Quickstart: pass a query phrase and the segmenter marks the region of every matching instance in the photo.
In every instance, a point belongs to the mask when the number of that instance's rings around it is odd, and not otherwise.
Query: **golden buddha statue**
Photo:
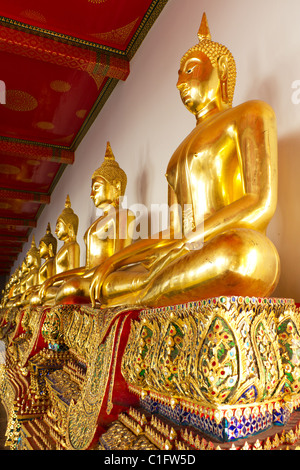
[[[25,291],[30,288],[36,285],[38,280],[38,276],[39,270],[41,263],[41,259],[40,255],[39,250],[36,246],[35,242],[35,238],[33,235],[31,246],[26,256],[26,263],[28,270],[24,280],[25,281],[24,288]]]
[[[28,289],[23,290],[21,284],[21,292],[24,292],[22,296],[22,305],[27,305],[30,301],[33,296],[37,294],[43,282],[55,274],[55,258],[57,247],[57,241],[51,232],[50,222],[48,223],[45,235],[41,239],[39,243],[39,254],[40,258],[45,260],[38,270],[37,283]]]
[[[22,263],[18,268],[16,272],[16,274],[17,282],[16,282],[14,295],[9,304],[11,306],[17,307],[21,306],[21,300],[23,295],[26,290],[26,283],[27,275],[29,272],[31,266],[28,265],[27,260],[27,256],[26,256]]]
[[[6,284],[4,290],[1,301],[1,305],[3,309],[4,308],[11,297],[12,285],[13,279],[13,275],[11,275]]]
[[[39,245],[39,250],[41,258],[45,260],[39,270],[38,284],[40,285],[46,280],[51,277],[55,274],[55,257],[57,250],[57,240],[51,232],[51,227],[49,222],[46,229],[46,234],[41,238]]]
[[[38,305],[51,305],[54,301],[58,288],[63,281],[66,272],[78,267],[80,264],[80,248],[76,239],[78,228],[79,219],[71,207],[70,199],[68,194],[65,203],[65,207],[57,220],[55,232],[59,240],[63,241],[63,245],[56,254],[54,260],[54,274],[46,279],[41,286],[37,294],[32,296],[30,303],[31,306]],[[45,272],[40,275],[45,276]]]
[[[19,293],[19,284],[20,278],[19,280],[20,270],[20,265],[13,273],[10,278],[8,284],[7,289],[7,293],[5,301],[5,305],[6,307],[10,307],[14,306],[14,299],[16,298]]]
[[[12,307],[19,307],[23,306],[23,297],[27,291],[31,288],[37,283],[38,277],[38,273],[41,262],[39,251],[35,243],[35,238],[33,235],[30,249],[29,249],[23,262],[21,267],[18,268],[16,272],[16,280],[17,278],[16,286],[13,297],[8,301],[7,306]]]
[[[84,236],[84,240],[86,247],[86,261],[84,266],[66,273],[68,277],[58,290],[55,301],[56,304],[67,303],[90,303],[90,294],[89,296],[90,283],[96,267],[100,265],[115,253],[128,246],[131,242],[134,229],[134,222],[135,218],[133,213],[127,209],[123,209],[120,205],[121,200],[125,193],[127,182],[127,176],[116,161],[109,142],[108,141],[103,164],[92,174],[92,184],[90,196],[96,207],[102,211],[102,215],[89,227]]]
[[[199,42],[184,55],[181,61],[177,86],[184,106],[196,116],[196,126],[174,153],[167,167],[168,195],[168,206],[178,208],[171,218],[168,240],[162,233],[158,238],[141,240],[115,255],[97,268],[91,286],[91,303],[100,302],[102,307],[108,307],[125,304],[151,307],[164,306],[224,295],[269,296],[277,285],[280,266],[279,256],[273,244],[266,236],[266,229],[275,211],[277,200],[277,140],[275,114],[268,104],[260,101],[250,101],[232,108],[236,74],[235,62],[229,50],[224,46],[212,41],[204,13],[198,34]],[[185,231],[182,237],[177,236],[183,226]]]
[[[25,292],[26,288],[26,284],[25,280],[29,270],[29,269],[28,265],[27,267],[26,256],[21,265],[21,270],[20,287],[20,292],[23,293]]]

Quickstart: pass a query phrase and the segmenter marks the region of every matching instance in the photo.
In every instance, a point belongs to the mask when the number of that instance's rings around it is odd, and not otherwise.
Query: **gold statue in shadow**
[[[36,246],[34,235],[32,238],[31,246],[26,255],[21,267],[18,268],[17,273],[18,282],[17,283],[16,293],[10,300],[6,306],[21,307],[25,305],[24,298],[26,294],[31,288],[37,284],[38,280],[38,274],[41,263],[41,260],[39,250]]]
[[[31,301],[38,293],[41,287],[44,282],[55,274],[55,258],[57,247],[57,241],[51,232],[50,222],[48,223],[45,235],[41,239],[39,243],[39,258],[46,260],[40,266],[36,280],[36,284],[30,287],[31,288],[24,289],[21,302],[21,306],[28,305]]]
[[[91,298],[94,305],[98,301],[104,308],[119,305],[130,305],[156,307],[169,305],[223,295],[269,296],[277,285],[280,267],[279,257],[275,247],[266,235],[266,229],[275,211],[277,200],[277,139],[275,114],[268,104],[260,101],[250,101],[232,108],[236,76],[235,59],[226,47],[211,40],[205,13],[198,33],[199,43],[190,49],[181,60],[177,86],[184,106],[196,116],[196,126],[176,150],[168,164],[166,176],[168,183],[168,205],[178,210],[173,211],[167,237],[162,233],[156,238],[145,239],[137,242],[113,256],[96,269],[91,286]]]
[[[101,216],[89,227],[84,236],[86,248],[86,262],[84,266],[66,273],[64,282],[58,290],[55,301],[56,304],[67,303],[90,303],[90,299],[89,290],[92,277],[96,268],[115,253],[123,249],[127,246],[131,244],[135,217],[133,213],[127,209],[121,208],[121,200],[125,193],[127,182],[127,176],[116,161],[109,142],[108,141],[104,160],[101,166],[92,174],[92,186],[90,196],[96,207],[102,211]]]
[[[31,297],[30,302],[30,306],[43,305],[53,305],[57,291],[64,279],[65,273],[72,269],[77,268],[80,264],[80,248],[76,239],[78,228],[79,219],[71,207],[70,199],[68,194],[65,203],[65,207],[57,220],[55,232],[59,240],[63,241],[63,245],[59,250],[52,261],[54,264],[54,274],[43,282],[36,294]],[[45,272],[40,274],[45,276]]]
[[[21,284],[23,281],[24,276],[25,278],[25,274],[23,275],[22,267],[19,266],[13,273],[10,278],[7,287],[6,297],[2,304],[4,306],[10,308],[15,306],[15,301],[20,298]],[[23,266],[26,266],[26,272],[28,269],[24,259]]]

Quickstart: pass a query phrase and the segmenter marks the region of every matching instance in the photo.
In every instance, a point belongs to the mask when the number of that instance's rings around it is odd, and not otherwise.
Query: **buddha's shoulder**
[[[234,107],[230,111],[234,114],[239,115],[242,117],[246,117],[250,115],[256,116],[257,118],[268,119],[275,119],[275,113],[272,107],[267,103],[263,101],[259,100],[252,100],[243,103]]]
[[[76,250],[79,246],[77,240],[73,240],[69,241],[64,243],[64,244],[59,250],[56,255],[57,258],[59,255],[63,255],[71,250],[75,248]]]

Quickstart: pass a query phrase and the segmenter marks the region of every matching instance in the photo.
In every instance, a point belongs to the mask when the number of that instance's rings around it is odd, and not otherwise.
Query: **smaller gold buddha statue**
[[[25,278],[25,291],[33,286],[37,284],[38,278],[39,269],[41,264],[41,259],[40,255],[39,250],[36,246],[35,242],[35,238],[33,235],[31,246],[26,256],[26,263],[28,270],[27,274]]]
[[[44,281],[51,277],[55,274],[55,257],[57,250],[57,240],[51,232],[51,228],[50,223],[48,223],[46,233],[40,241],[39,246],[40,256],[45,260],[41,267],[40,266],[38,283],[41,285]]]
[[[17,281],[16,286],[13,297],[9,300],[8,305],[10,307],[19,307],[23,306],[23,296],[25,295],[26,291],[33,287],[37,283],[38,277],[38,272],[40,267],[41,261],[40,254],[35,242],[35,238],[33,235],[31,246],[26,255],[24,262],[22,263],[22,267],[19,267],[16,273],[16,277]]]
[[[21,265],[21,271],[20,286],[20,293],[24,293],[26,290],[26,284],[25,280],[28,273],[29,269],[26,262],[26,256]]]
[[[43,264],[39,268],[37,280],[37,284],[28,289],[24,291],[21,286],[21,291],[24,292],[22,298],[22,305],[27,305],[32,297],[37,294],[43,282],[55,274],[55,258],[57,247],[57,241],[51,232],[50,222],[48,223],[46,233],[40,241],[39,246],[39,252],[40,258],[45,260]]]
[[[26,293],[30,291],[38,282],[38,275],[41,263],[41,259],[39,251],[40,250],[36,247],[34,235],[32,239],[31,247],[28,252],[25,259],[27,270],[24,280],[22,288],[22,292],[20,294],[20,298],[17,303],[17,307],[24,306],[23,300],[26,295]]]
[[[8,308],[13,307],[14,301],[13,299],[17,296],[18,292],[19,282],[19,268],[20,270],[19,266],[13,273],[10,278],[7,287],[7,292],[4,306]]]
[[[65,207],[57,220],[55,232],[59,240],[63,241],[63,245],[56,254],[53,261],[54,267],[54,274],[45,280],[41,286],[38,293],[30,299],[30,305],[51,305],[55,298],[58,288],[63,281],[66,272],[80,266],[80,248],[76,239],[77,235],[79,221],[78,217],[74,212],[71,206],[69,195],[66,196]]]
[[[20,286],[22,278],[21,272],[21,268],[22,267],[18,266],[13,274],[11,278],[10,287],[10,292],[9,297],[11,301],[15,298],[20,294]],[[10,306],[12,306],[11,303]]]
[[[3,309],[4,309],[10,297],[10,293],[12,278],[12,276],[11,276],[5,286],[3,294],[1,300],[1,305]]]
[[[127,176],[116,161],[109,142],[107,142],[106,152],[103,163],[92,175],[92,186],[90,196],[96,207],[102,210],[102,215],[93,222],[84,235],[84,239],[86,247],[86,262],[84,266],[67,273],[68,277],[57,291],[55,302],[56,304],[67,303],[90,303],[89,289],[91,280],[96,268],[107,259],[115,253],[131,244],[135,217],[133,213],[127,209],[121,208],[121,200],[124,195],[127,183]]]
[[[16,281],[15,285],[14,294],[9,303],[9,306],[17,307],[21,306],[21,301],[23,293],[26,291],[26,279],[30,268],[27,264],[26,256],[22,263],[18,268],[16,271]]]

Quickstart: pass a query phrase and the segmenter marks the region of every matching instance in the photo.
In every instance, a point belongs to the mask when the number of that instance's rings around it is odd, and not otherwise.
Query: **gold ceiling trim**
[[[0,16],[0,24],[41,36],[67,43],[74,46],[78,46],[91,49],[97,49],[106,52],[125,57],[129,54],[132,59],[134,54],[152,26],[166,4],[167,4],[168,0],[154,0],[151,4],[126,50],[124,51],[108,46],[61,33],[47,29],[27,24],[20,21],[2,16]]]

